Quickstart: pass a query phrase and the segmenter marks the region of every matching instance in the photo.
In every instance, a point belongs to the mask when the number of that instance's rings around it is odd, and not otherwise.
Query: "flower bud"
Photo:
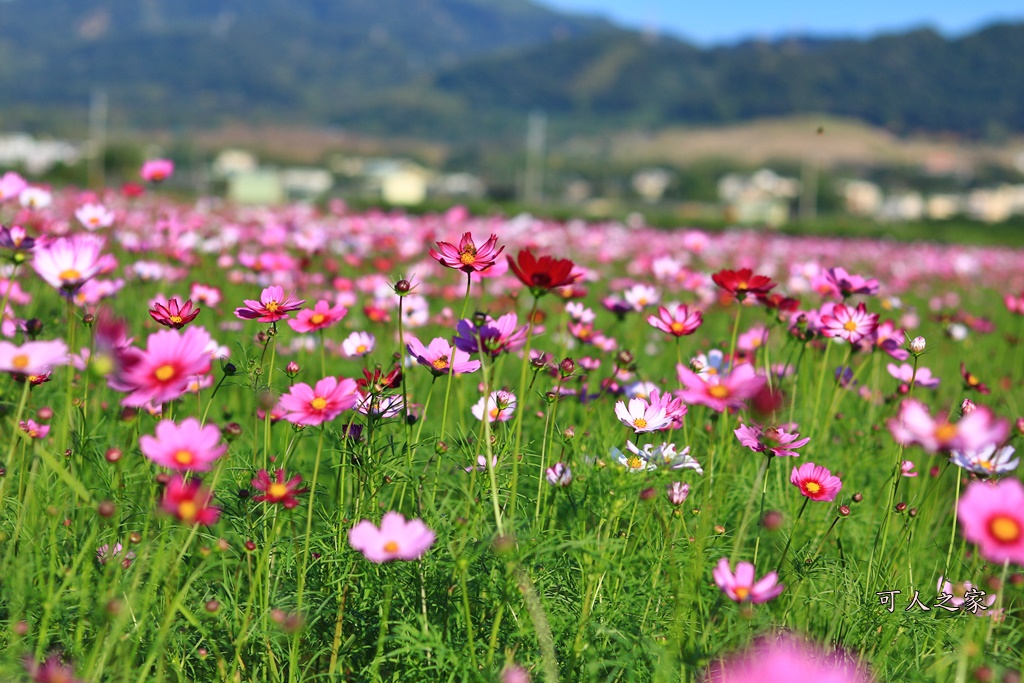
[[[842,517],[848,517],[851,513],[851,509],[846,505],[841,505],[838,509],[838,514]]]
[[[82,321],[84,325],[88,327],[93,325],[95,322],[95,315],[86,313],[82,318]]]
[[[1015,422],[1018,432],[1022,435],[1024,435],[1024,417],[1018,417]]]
[[[906,510],[908,506],[906,502],[900,502],[896,504],[895,509],[896,513],[901,513],[905,511]]]
[[[121,450],[117,448],[113,447],[106,451],[105,455],[105,459],[110,463],[114,463],[118,462],[121,458],[123,454]]]
[[[862,502],[863,500],[863,494],[859,492],[856,492],[852,497],[853,502],[858,503]]]
[[[108,519],[114,515],[116,511],[115,504],[109,500],[103,500],[97,506],[97,511],[100,516]]]
[[[964,415],[970,414],[976,410],[976,405],[969,398],[965,398],[961,405],[961,414]]]
[[[575,363],[572,358],[566,357],[559,365],[559,372],[563,379],[572,375],[575,370]]]
[[[770,510],[764,513],[762,520],[762,525],[766,530],[775,531],[779,529],[783,524],[784,519],[781,512],[774,510]]]
[[[213,600],[211,599],[205,603],[205,608],[206,612],[211,614],[215,613],[219,610],[220,604],[217,600]]]
[[[53,412],[51,408],[44,406],[37,410],[37,419],[41,421],[48,421],[53,417]]]
[[[675,482],[667,486],[667,496],[670,503],[674,506],[681,506],[688,496],[690,488],[688,484],[679,482]]]
[[[31,339],[35,339],[43,330],[43,322],[37,318],[31,318],[33,319],[26,320],[24,324],[24,329],[26,333]]]
[[[926,339],[922,336],[918,336],[911,340],[909,345],[909,349],[912,354],[917,355],[923,353],[926,347]]]
[[[448,447],[446,443],[440,440],[435,443],[435,452],[439,455],[443,455],[448,451]]]
[[[294,361],[290,361],[286,366],[285,371],[287,376],[294,377],[298,375],[300,371],[300,367],[298,363]]]
[[[410,281],[404,278],[397,281],[394,286],[394,291],[400,296],[404,296],[412,291],[413,287]]]
[[[566,428],[563,432],[563,439],[568,442],[575,438],[575,426],[571,426]]]
[[[617,354],[615,360],[617,365],[621,368],[629,368],[635,361],[634,355],[629,351],[624,349]]]
[[[232,422],[225,425],[223,430],[224,437],[226,441],[230,442],[238,438],[243,432],[241,425],[235,422]]]

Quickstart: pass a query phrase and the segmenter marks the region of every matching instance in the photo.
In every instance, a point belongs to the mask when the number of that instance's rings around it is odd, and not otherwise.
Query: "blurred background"
[[[385,205],[427,211],[460,202],[476,210],[527,211],[557,217],[615,218],[669,225],[756,225],[793,230],[930,236],[1024,242],[1024,4],[999,0],[832,3],[735,1],[721,5],[663,0],[0,0],[0,171],[16,170],[36,185],[94,187],[136,180],[142,159],[165,155],[178,164],[169,189],[184,196],[207,193],[250,205],[342,198],[352,206]]]

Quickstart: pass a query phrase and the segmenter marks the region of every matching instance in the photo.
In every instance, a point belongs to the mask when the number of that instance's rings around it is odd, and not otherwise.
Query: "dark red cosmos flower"
[[[743,269],[736,271],[724,269],[712,275],[713,281],[720,287],[741,301],[745,299],[748,294],[752,294],[756,296],[767,295],[770,290],[775,287],[776,283],[766,276],[754,275],[751,269]]]
[[[758,294],[757,299],[769,309],[777,310],[781,313],[787,314],[798,310],[800,303],[798,299],[787,297],[781,294],[775,293],[771,294]]]
[[[509,266],[522,283],[532,290],[536,296],[557,288],[572,285],[579,276],[571,274],[575,265],[573,261],[566,259],[556,259],[549,256],[543,256],[537,259],[529,249],[519,251],[516,261],[507,255]]]
[[[171,298],[165,306],[158,303],[149,312],[153,319],[160,324],[175,329],[180,329],[195,319],[198,315],[201,309],[197,307],[193,310],[192,299],[187,300],[184,305],[179,305],[177,298]]]
[[[990,394],[990,389],[975,376],[966,369],[965,364],[961,361],[960,369],[964,382],[965,388],[975,390],[982,394]]]
[[[377,367],[372,373],[368,369],[363,369],[363,377],[356,380],[357,386],[365,392],[375,395],[379,395],[389,389],[396,389],[401,386],[402,378],[402,368],[396,367],[386,374],[384,374],[381,368]]]

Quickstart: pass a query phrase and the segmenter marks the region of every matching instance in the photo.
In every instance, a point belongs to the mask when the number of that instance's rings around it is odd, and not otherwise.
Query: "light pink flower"
[[[737,563],[735,575],[731,572],[728,558],[722,557],[712,572],[716,583],[723,592],[732,600],[739,603],[748,602],[757,604],[767,602],[782,593],[785,585],[778,583],[778,574],[774,571],[770,572],[761,579],[755,582],[755,569],[752,563],[746,562]]]
[[[30,419],[19,422],[19,428],[31,438],[36,439],[44,439],[48,434],[51,428],[50,425],[40,424],[37,423],[33,420]]]
[[[920,446],[929,453],[945,452],[950,450],[977,451],[994,444],[1001,444],[1009,435],[1010,426],[1007,420],[995,417],[991,410],[984,406],[979,406],[955,423],[950,423],[947,417],[933,418],[924,404],[914,399],[907,399],[901,403],[897,416],[887,422],[890,431],[896,441],[905,446],[915,444]]]
[[[430,256],[446,267],[470,273],[486,270],[494,265],[497,258],[504,249],[504,246],[496,249],[497,235],[492,234],[486,242],[477,247],[470,232],[465,232],[462,237],[458,246],[442,241],[437,242],[438,250],[429,249]]]
[[[250,300],[244,300],[245,306],[234,309],[236,317],[249,320],[255,319],[259,322],[270,323],[287,318],[289,312],[299,309],[306,300],[294,300],[290,294],[285,298],[283,288],[279,286],[269,286],[262,291],[260,301]]]
[[[312,309],[304,309],[297,313],[296,318],[288,320],[288,325],[294,330],[301,333],[306,333],[328,328],[343,319],[349,310],[341,305],[331,306],[330,302],[323,300],[319,300]]]
[[[934,388],[938,386],[940,382],[939,378],[933,376],[929,368],[918,366],[915,379],[914,370],[912,364],[904,363],[898,366],[890,362],[886,367],[890,375],[896,379],[904,383],[909,385],[913,378],[915,386],[926,388]]]
[[[182,421],[179,425],[170,420],[163,420],[155,427],[155,437],[148,435],[140,436],[139,443],[142,454],[158,465],[180,471],[209,471],[214,461],[226,452],[228,445],[220,443],[220,430],[214,425],[201,426],[197,419],[190,417]]]
[[[371,333],[359,331],[351,333],[341,344],[342,354],[347,358],[356,358],[364,356],[372,352],[375,347],[375,337]]]
[[[1024,566],[1024,487],[1018,479],[1006,478],[998,482],[971,482],[958,504],[958,516],[965,538],[978,546],[981,556],[991,563],[1001,563],[1007,560],[1019,566]]]
[[[798,468],[794,467],[791,474],[791,482],[799,488],[802,495],[814,501],[833,501],[842,487],[841,480],[824,467],[816,465],[812,462],[807,462]]]
[[[113,224],[115,217],[114,213],[102,205],[89,203],[84,205],[75,211],[75,216],[82,225],[88,230],[92,231],[101,228],[105,228],[109,227]]]
[[[288,393],[281,397],[278,406],[285,411],[284,419],[295,424],[310,426],[320,424],[334,419],[343,412],[354,407],[358,401],[356,381],[346,378],[339,382],[337,378],[330,376],[321,380],[312,388],[304,383],[295,384]]]
[[[728,408],[742,408],[746,399],[753,397],[766,382],[765,378],[757,374],[752,365],[745,363],[734,367],[728,375],[714,374],[702,377],[683,364],[677,365],[677,371],[680,381],[686,386],[681,396],[686,403],[704,405],[720,413]]]
[[[490,396],[486,398],[487,413],[488,423],[509,421],[514,413],[517,403],[515,394],[504,390],[492,391]],[[471,409],[472,414],[479,420],[483,420],[485,398],[481,398]]]
[[[566,487],[570,485],[572,481],[572,472],[568,466],[561,462],[558,462],[545,470],[546,479],[551,486],[558,487]]]
[[[18,198],[21,193],[28,187],[28,183],[18,174],[12,171],[9,171],[0,176],[0,203],[10,200]]]
[[[66,343],[60,339],[47,341],[27,342],[20,346],[4,341],[0,341],[0,371],[29,377],[43,375],[52,371],[54,367],[68,364],[70,360]]]
[[[678,337],[693,334],[703,323],[702,313],[698,308],[691,312],[685,304],[679,304],[671,311],[663,306],[659,307],[657,316],[652,315],[647,318],[647,322],[654,327],[668,334]]]
[[[785,635],[762,640],[748,650],[713,664],[700,683],[872,683],[873,679],[865,670],[859,668],[855,659],[838,652],[826,652],[793,636]]]
[[[95,235],[82,233],[67,237],[61,237],[44,245],[37,243],[34,252],[33,267],[40,276],[54,288],[72,294],[86,282],[107,268],[111,263],[110,259],[101,255],[101,251],[105,243],[104,239]]]
[[[384,515],[379,528],[368,520],[363,520],[350,530],[348,536],[350,545],[363,554],[365,558],[374,563],[383,563],[395,560],[404,560],[408,561],[420,559],[433,544],[436,536],[421,519],[406,520],[402,514],[392,511]]]
[[[687,498],[690,490],[690,487],[688,483],[674,482],[667,486],[667,496],[670,503],[675,506],[679,506],[683,504]]]

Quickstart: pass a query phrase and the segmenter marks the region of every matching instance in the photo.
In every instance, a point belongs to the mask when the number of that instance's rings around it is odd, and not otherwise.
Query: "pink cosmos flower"
[[[42,278],[53,287],[66,293],[72,293],[110,265],[110,259],[102,256],[101,251],[105,243],[103,238],[90,234],[77,234],[70,237],[61,237],[44,245],[37,244],[34,252],[33,267]]]
[[[486,401],[488,422],[504,422],[510,420],[516,408],[517,400],[514,393],[504,390],[492,391]],[[472,414],[479,420],[483,420],[485,401],[483,397],[471,408]]]
[[[914,399],[907,399],[901,403],[897,416],[887,422],[890,431],[896,441],[905,446],[915,444],[920,446],[929,453],[945,452],[950,450],[977,451],[991,445],[1003,443],[1009,435],[1010,426],[1008,421],[997,417],[986,406],[979,406],[955,423],[950,423],[947,417],[933,418],[924,404]]]
[[[52,371],[54,367],[68,364],[70,360],[66,343],[61,340],[52,340],[48,341],[26,342],[20,346],[4,341],[0,341],[0,371],[27,377],[44,375]]]
[[[408,561],[420,559],[433,544],[436,537],[434,532],[428,528],[420,518],[407,521],[401,513],[391,511],[384,515],[379,529],[370,520],[363,520],[350,530],[348,536],[350,545],[364,555],[369,561],[380,564],[394,560],[403,560]]]
[[[34,439],[44,439],[48,434],[51,428],[50,425],[38,424],[34,420],[28,419],[19,423],[19,428],[31,438]]]
[[[679,506],[683,504],[687,498],[690,490],[689,483],[673,482],[667,486],[667,496],[670,503],[674,506]]]
[[[875,347],[882,350],[895,359],[903,361],[910,357],[909,351],[904,347],[906,343],[906,336],[904,332],[896,328],[894,322],[890,320],[886,320],[878,325],[873,335],[871,341]],[[862,340],[863,343],[868,340]]]
[[[35,245],[35,239],[27,236],[27,232],[23,227],[16,225],[9,227],[0,225],[0,247],[11,250],[24,252],[31,251]]]
[[[219,519],[220,509],[210,504],[214,493],[202,487],[202,482],[198,479],[194,478],[186,482],[180,474],[176,474],[166,485],[161,503],[161,508],[185,523],[192,524],[212,525]]]
[[[859,275],[852,275],[840,266],[826,270],[823,277],[833,288],[836,293],[844,299],[855,294],[871,296],[877,295],[879,290],[879,281],[873,278],[869,279]]]
[[[1017,565],[1024,566],[1024,486],[1016,478],[1006,478],[994,483],[990,481],[970,483],[959,503],[958,514],[965,538],[978,546],[981,556],[991,563],[1001,563],[1007,560]]]
[[[634,311],[639,312],[648,306],[657,304],[660,300],[660,295],[657,289],[648,285],[642,284],[635,284],[623,293],[623,299],[630,305]]]
[[[919,476],[918,472],[914,471],[915,465],[913,461],[903,460],[901,464],[901,475],[905,477],[909,477],[911,478]]]
[[[761,325],[758,325],[740,334],[737,340],[737,350],[746,353],[754,353],[766,343],[768,338],[768,329]]]
[[[867,314],[865,303],[860,303],[854,310],[843,304],[835,304],[830,315],[821,315],[821,322],[823,326],[821,332],[825,337],[839,337],[853,344],[858,342],[865,337],[874,333],[878,323],[879,314]]]
[[[688,408],[681,397],[675,396],[670,392],[662,392],[656,388],[650,390],[649,399],[652,409],[663,408],[666,416],[670,421],[670,426],[675,429],[681,429],[683,425],[683,418],[688,413]]]
[[[712,665],[700,683],[873,683],[872,677],[864,670],[858,667],[854,659],[839,652],[826,652],[793,636],[785,635],[762,640],[750,649]]]
[[[833,501],[842,487],[841,480],[824,467],[816,465],[812,462],[807,462],[798,468],[794,467],[791,474],[791,482],[799,488],[802,495],[814,501]]]
[[[157,465],[180,471],[209,471],[214,461],[226,452],[228,445],[220,443],[221,435],[219,429],[213,425],[202,426],[196,418],[191,417],[186,419],[179,425],[170,420],[163,420],[156,425],[155,432],[156,436],[142,435],[139,440],[140,448],[143,454]]]
[[[325,329],[340,321],[346,316],[348,309],[339,305],[331,306],[330,302],[323,300],[319,300],[312,309],[303,309],[297,314],[295,319],[288,319],[288,325],[294,330],[301,333],[306,333]]]
[[[211,368],[211,357],[207,349],[212,340],[208,332],[202,327],[191,327],[183,332],[175,330],[165,330],[150,334],[145,351],[133,347],[114,351],[113,362],[118,366],[108,378],[108,383],[113,389],[129,394],[121,401],[124,406],[139,407],[151,402],[159,404],[180,398],[188,389],[190,383],[198,376],[205,375]]]
[[[42,664],[38,663],[28,654],[24,659],[24,665],[32,683],[85,683],[80,679],[76,678],[74,668],[69,664],[63,663],[59,655],[53,653]]]
[[[759,425],[753,424],[749,426],[743,425],[733,431],[741,444],[758,453],[767,452],[774,456],[799,456],[795,449],[802,447],[810,441],[809,437],[800,440],[797,432],[788,433],[783,427],[770,427],[766,429]]]
[[[295,384],[288,394],[283,395],[279,401],[279,407],[285,411],[284,419],[294,424],[311,426],[335,419],[341,413],[354,407],[358,399],[356,381],[346,378],[339,382],[337,378],[330,376],[318,381],[314,389],[304,383]]]
[[[364,356],[372,352],[375,347],[375,337],[371,333],[365,332],[353,332],[341,343],[342,353],[346,358],[356,358]]]
[[[760,581],[755,582],[755,568],[750,562],[741,562],[737,564],[735,575],[731,571],[728,558],[722,557],[712,572],[716,583],[723,592],[732,600],[739,603],[748,602],[757,604],[767,602],[782,593],[785,585],[778,583],[777,573],[773,571],[764,576]]]
[[[91,231],[96,229],[109,227],[113,224],[115,217],[114,213],[105,207],[99,204],[86,204],[75,211],[75,216],[78,220],[86,229]]]
[[[617,402],[615,408],[616,415],[623,424],[634,429],[635,433],[643,433],[657,431],[670,425],[672,421],[667,415],[664,407],[651,405],[645,400],[641,398],[634,398],[629,401],[628,405],[622,401]]]
[[[153,320],[164,326],[176,329],[181,329],[194,320],[202,309],[197,307],[193,309],[192,299],[187,300],[184,304],[180,304],[175,296],[165,303],[155,302],[149,312]]]
[[[426,348],[416,337],[409,337],[406,347],[408,351],[420,365],[424,366],[436,377],[450,374],[462,374],[474,372],[480,368],[480,361],[471,360],[468,353],[458,349],[454,349],[454,361],[451,366],[453,347],[443,338],[434,338]]]
[[[270,323],[289,317],[287,313],[299,309],[306,300],[294,300],[290,294],[286,299],[282,286],[269,286],[262,291],[260,301],[250,300],[244,300],[245,307],[236,308],[235,313],[236,317],[248,320],[255,319],[259,322]]]
[[[166,159],[152,159],[145,161],[140,170],[140,176],[148,182],[157,183],[164,181],[172,175],[174,171],[174,165],[173,161]]]
[[[0,176],[0,203],[17,198],[28,186],[28,183],[18,174],[12,171],[9,171]]]
[[[455,346],[459,349],[471,354],[478,352],[485,353],[494,358],[506,352],[513,352],[522,348],[525,344],[527,333],[527,326],[516,329],[518,318],[515,313],[509,313],[497,319],[487,316],[483,324],[477,327],[471,319],[464,319],[459,321],[456,328],[458,335],[454,340]]]
[[[195,283],[193,283],[190,290],[190,298],[200,303],[212,308],[217,306],[221,300],[222,296],[221,292],[218,288]]]
[[[657,316],[652,315],[647,318],[647,322],[654,327],[668,334],[678,337],[693,334],[703,323],[702,312],[696,308],[692,313],[685,304],[679,304],[671,311],[663,306],[659,307]]]
[[[1024,315],[1024,292],[1022,292],[1016,296],[1009,294],[1004,297],[1004,302],[1006,307],[1009,312],[1019,315]]]
[[[546,479],[551,486],[564,488],[571,484],[573,475],[570,468],[562,462],[558,462],[545,470],[545,475]]]
[[[681,397],[689,404],[697,404],[704,405],[720,413],[728,408],[742,408],[746,400],[756,395],[767,381],[764,377],[757,374],[752,365],[745,363],[737,366],[727,375],[713,374],[703,377],[694,372],[688,367],[681,364],[677,365],[678,377],[685,387]]]
[[[965,594],[975,588],[971,582],[967,581],[961,583],[955,584],[940,576],[937,582],[936,590],[941,594],[945,594],[953,596],[948,601],[949,606],[960,608],[965,602]],[[984,607],[991,607],[996,601],[999,596],[995,592],[987,595],[984,601]],[[984,611],[978,611],[976,614],[981,615],[990,614]]]
[[[498,237],[493,233],[482,246],[477,247],[470,232],[465,232],[462,237],[458,246],[442,241],[437,242],[438,250],[431,248],[429,252],[430,256],[446,267],[469,273],[482,271],[492,267],[505,246],[495,249]]]
[[[915,385],[924,388],[936,388],[940,383],[940,379],[932,375],[929,368],[918,366],[915,379],[914,370],[912,364],[904,363],[898,366],[890,362],[886,367],[890,375],[896,379],[908,385],[913,380]]]

